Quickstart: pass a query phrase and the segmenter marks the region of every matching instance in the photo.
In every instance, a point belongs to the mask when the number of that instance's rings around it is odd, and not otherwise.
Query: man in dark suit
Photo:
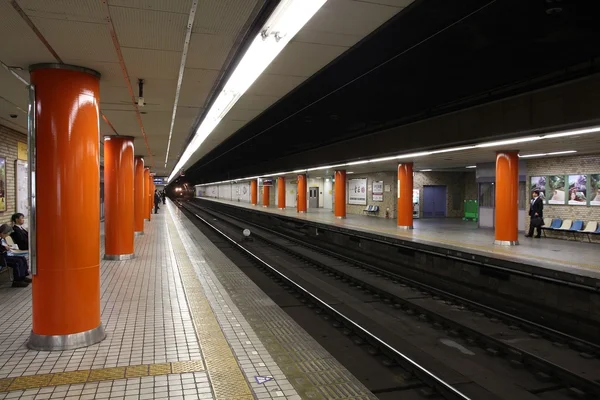
[[[532,194],[532,198],[531,203],[529,214],[530,218],[530,226],[529,231],[526,237],[533,237],[534,231],[537,227],[537,234],[535,238],[541,238],[541,228],[543,224],[543,206],[543,200],[539,196],[539,191],[535,190]]]
[[[23,226],[25,221],[23,213],[16,213],[12,215],[11,219],[13,226],[13,231],[10,235],[14,243],[17,244],[20,250],[28,250],[29,243],[28,232]]]

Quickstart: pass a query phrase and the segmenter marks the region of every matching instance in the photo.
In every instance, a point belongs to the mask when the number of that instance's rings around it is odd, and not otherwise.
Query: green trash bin
[[[478,201],[476,200],[464,200],[464,215],[463,220],[467,220],[478,221]]]

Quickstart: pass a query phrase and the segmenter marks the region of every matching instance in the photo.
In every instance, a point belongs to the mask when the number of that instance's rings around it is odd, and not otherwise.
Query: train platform
[[[494,233],[492,229],[479,228],[476,222],[462,220],[457,218],[439,219],[414,219],[414,230],[408,231],[397,229],[395,219],[387,219],[366,215],[347,214],[346,219],[336,219],[331,209],[309,209],[307,213],[301,214],[297,213],[295,208],[280,209],[273,207],[253,206],[251,204],[205,197],[201,199],[261,212],[273,214],[329,226],[336,228],[396,239],[403,243],[429,249],[434,248],[443,253],[451,252],[467,259],[471,255],[479,257],[482,261],[499,260],[524,267],[527,273],[538,273],[531,271],[549,270],[556,278],[556,274],[576,276],[572,280],[577,281],[577,277],[585,277],[595,281],[600,280],[600,262],[598,258],[599,247],[598,243],[591,243],[545,238],[539,239],[527,238],[521,233],[518,246],[507,247],[494,245]]]
[[[101,261],[101,310],[107,338],[98,344],[73,351],[46,352],[29,350],[25,345],[31,328],[31,288],[10,288],[8,282],[0,285],[0,399],[209,399],[232,400],[269,399],[333,399],[342,394],[348,399],[369,399],[375,397],[247,277],[169,201],[145,226],[145,234],[135,238],[136,258],[128,261]]]

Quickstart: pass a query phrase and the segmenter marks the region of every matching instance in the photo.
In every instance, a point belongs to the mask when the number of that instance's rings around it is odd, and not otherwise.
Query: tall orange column
[[[413,229],[413,202],[412,198],[413,192],[413,164],[411,163],[398,164],[398,184],[397,207],[397,222],[398,228],[409,230],[409,229]]]
[[[285,177],[278,177],[277,182],[277,192],[278,202],[277,204],[279,209],[281,210],[285,209],[286,205],[286,196],[285,181]]]
[[[32,329],[28,347],[39,350],[65,350],[88,346],[105,339],[105,332],[100,319],[100,217],[99,74],[89,69],[61,64],[38,64],[30,67],[32,85],[35,89],[35,98],[31,97],[30,116],[34,121],[30,145],[35,144],[35,158],[31,160],[30,180],[32,191],[31,206],[32,222],[30,258],[33,276]]]
[[[306,213],[307,209],[307,187],[306,174],[301,174],[303,175],[298,175],[297,182],[297,194],[298,198],[297,205],[297,213]]]
[[[497,153],[496,164],[495,205],[495,244],[509,246],[514,245],[518,245],[518,192],[519,180],[518,151],[505,151]]]
[[[144,200],[143,198],[144,204],[144,216],[147,221],[151,221],[151,208],[148,195],[151,189],[150,182],[150,170],[147,166],[144,169]]]
[[[143,235],[144,231],[144,220],[145,216],[144,197],[145,199],[144,192],[145,185],[144,178],[144,160],[142,156],[137,156],[136,155],[134,165],[134,229],[135,235]]]
[[[251,204],[253,205],[257,205],[258,201],[258,186],[257,181],[258,180],[254,179],[250,181],[250,196]]]
[[[149,198],[151,213],[152,213],[154,209],[155,205],[154,198],[155,186],[153,176],[151,174],[149,178],[150,182]]]
[[[335,173],[334,204],[334,217],[341,219],[346,217],[346,170],[336,170]]]
[[[128,260],[134,258],[134,150],[133,137],[121,136],[105,136],[104,141],[104,163],[105,185],[105,260]]]
[[[263,186],[262,201],[263,207],[269,207],[270,203],[270,186]]]

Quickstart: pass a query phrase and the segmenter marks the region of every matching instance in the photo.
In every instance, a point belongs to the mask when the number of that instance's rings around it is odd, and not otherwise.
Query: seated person
[[[13,269],[13,282],[12,287],[27,287],[32,280],[27,277],[28,273],[28,267],[26,259],[21,256],[15,256],[9,255],[10,248],[7,244],[5,240],[10,234],[12,230],[10,226],[6,224],[2,224],[0,227],[0,236],[1,240],[0,249],[0,262]]]
[[[23,226],[25,219],[23,213],[14,213],[11,218],[13,226],[13,231],[10,235],[13,241],[18,247],[21,250],[28,250],[29,243],[28,232]]]

